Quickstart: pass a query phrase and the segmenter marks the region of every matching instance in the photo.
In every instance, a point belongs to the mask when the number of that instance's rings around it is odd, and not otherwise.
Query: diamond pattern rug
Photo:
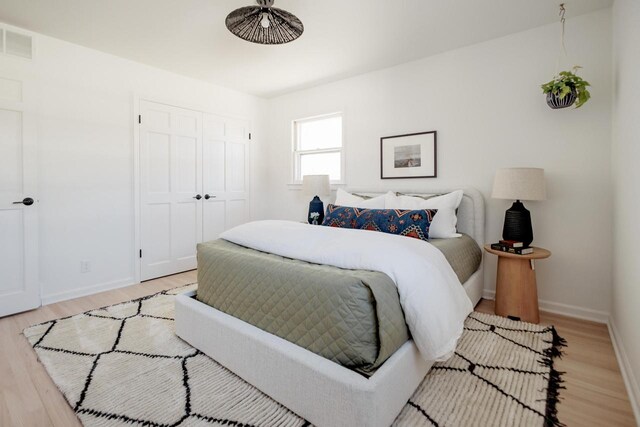
[[[85,426],[194,426],[217,425],[242,426],[302,426],[310,424],[177,337],[174,332],[174,295],[196,288],[194,284],[127,302],[32,326],[24,330],[24,334],[35,350],[40,361]],[[465,322],[465,330],[454,356],[446,362],[435,364],[393,424],[400,426],[558,426],[556,406],[561,385],[560,373],[553,368],[553,362],[565,344],[552,327],[545,327],[473,312]]]

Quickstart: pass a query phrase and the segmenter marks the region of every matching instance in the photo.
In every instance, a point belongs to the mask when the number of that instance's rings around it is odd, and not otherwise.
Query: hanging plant
[[[590,84],[576,74],[580,66],[574,66],[571,71],[562,71],[556,74],[552,80],[540,86],[546,96],[547,104],[553,109],[567,108],[575,103],[575,108],[579,108],[590,99],[590,93],[587,88]],[[556,64],[556,72],[563,53],[566,60],[567,54],[564,41],[565,31],[565,6],[563,2],[559,7],[560,9],[559,13],[561,26],[561,53]]]
[[[590,99],[590,93],[587,88],[590,84],[580,77],[576,75],[577,70],[582,67],[574,66],[571,71],[562,71],[553,79],[549,82],[541,85],[544,94],[547,94],[547,104],[554,109],[569,107],[575,103],[575,107],[579,108]]]

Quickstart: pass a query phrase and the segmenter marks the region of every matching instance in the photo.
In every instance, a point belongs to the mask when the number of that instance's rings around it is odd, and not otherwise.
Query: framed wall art
[[[381,179],[418,178],[433,178],[437,177],[437,131],[425,132],[394,136],[382,137],[380,142],[381,160]]]

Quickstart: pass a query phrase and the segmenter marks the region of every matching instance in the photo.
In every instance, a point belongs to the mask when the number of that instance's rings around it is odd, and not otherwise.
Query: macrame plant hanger
[[[559,4],[559,13],[561,30],[560,37],[560,47],[556,61],[554,77],[553,80],[542,85],[543,92],[545,93],[548,106],[554,109],[560,109],[570,107],[577,99],[576,109],[583,104],[589,99],[590,95],[586,87],[590,85],[580,77],[576,75],[577,70],[582,67],[577,66],[573,66],[570,71],[560,71],[561,61],[569,62],[569,58],[567,52],[565,42],[565,24],[566,20],[565,16],[566,12],[565,3]]]
[[[565,20],[566,22],[565,15],[566,11],[565,7],[565,3],[561,3],[559,6],[559,12],[561,28],[560,48],[556,62],[554,76],[558,76],[560,63],[561,59],[568,61],[568,56],[565,44]]]

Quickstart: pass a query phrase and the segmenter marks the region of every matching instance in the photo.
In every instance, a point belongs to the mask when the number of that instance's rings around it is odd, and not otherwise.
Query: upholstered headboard
[[[460,233],[464,233],[470,236],[482,247],[485,242],[485,213],[484,200],[482,194],[477,190],[470,187],[462,188],[464,194],[461,203],[458,209],[457,215],[458,219],[457,228]],[[427,193],[419,193],[414,190],[402,191],[402,189],[395,189],[393,190],[408,195],[416,195],[423,196],[448,193],[457,189],[431,191]],[[384,192],[353,189],[349,189],[350,192],[371,196],[376,196],[386,193]]]

